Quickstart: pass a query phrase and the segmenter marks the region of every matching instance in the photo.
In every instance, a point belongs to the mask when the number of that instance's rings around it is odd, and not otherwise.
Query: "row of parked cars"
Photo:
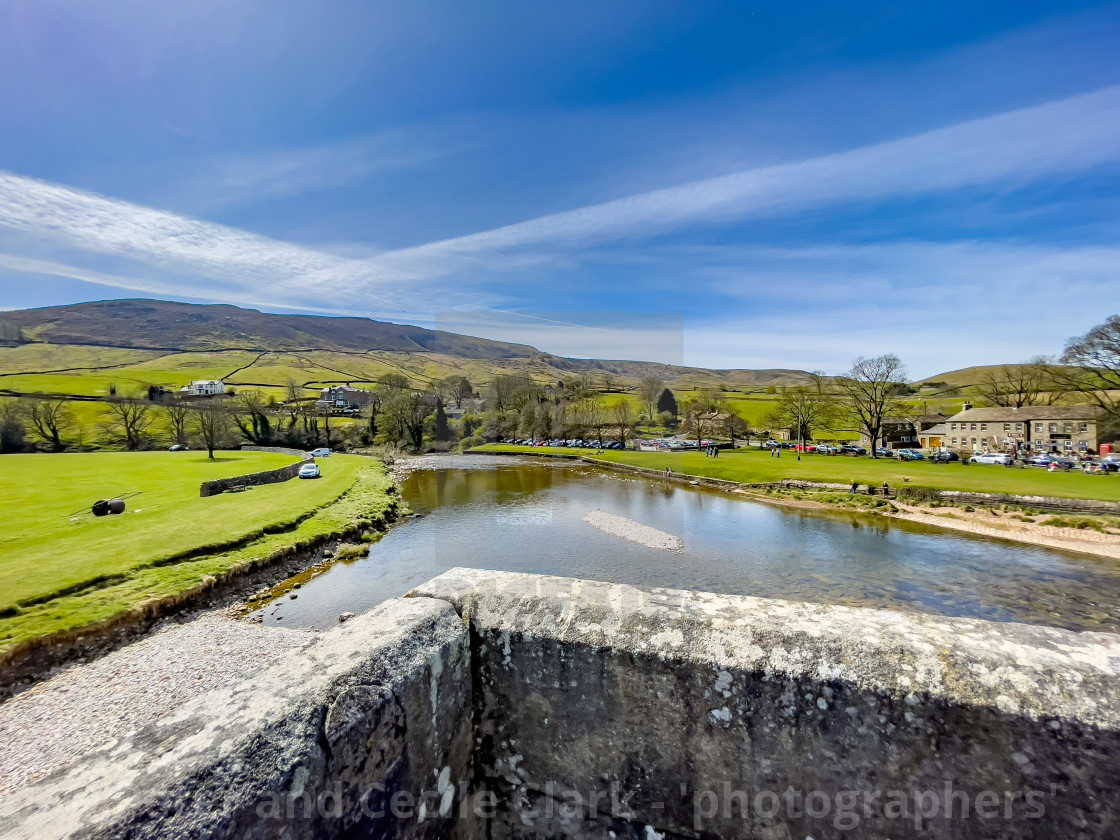
[[[1079,460],[1053,453],[1043,453],[1024,459],[1023,464],[1066,471],[1084,468],[1091,465],[1095,472],[1120,472],[1120,459],[1115,454],[1098,459]],[[918,461],[927,460],[936,463],[961,461],[960,453],[947,450],[938,450],[928,455],[914,448],[890,449],[881,447],[875,450],[876,456],[906,461]],[[815,444],[810,443],[796,444],[791,442],[770,440],[765,445],[771,448],[782,448],[828,455],[867,455],[867,449],[853,444],[837,446],[823,443]],[[1016,462],[1010,453],[994,452],[975,452],[969,458],[969,463],[1008,466]]]
[[[501,443],[526,446],[540,446],[599,449],[623,449],[622,444],[617,441],[605,442],[594,440],[573,439],[569,440],[557,439],[546,440],[524,439],[520,440],[514,439],[503,439]]]

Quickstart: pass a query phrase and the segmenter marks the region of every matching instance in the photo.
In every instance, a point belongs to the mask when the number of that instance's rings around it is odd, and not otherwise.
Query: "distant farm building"
[[[196,380],[185,386],[180,389],[180,395],[192,397],[209,396],[215,396],[224,394],[226,390],[223,380]]]
[[[321,390],[321,397],[317,404],[333,408],[348,409],[362,408],[369,404],[374,395],[371,391],[355,388],[349,385],[327,387]]]

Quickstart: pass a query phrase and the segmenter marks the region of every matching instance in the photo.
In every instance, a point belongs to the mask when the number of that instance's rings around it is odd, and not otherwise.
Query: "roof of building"
[[[948,425],[945,423],[940,423],[920,432],[919,435],[924,436],[944,436],[948,431]]]
[[[991,407],[967,409],[947,419],[956,422],[1012,422],[1078,420],[1094,420],[1099,418],[1103,412],[1100,407],[1088,405],[1078,405],[1074,406],[1026,406],[1021,408]]]

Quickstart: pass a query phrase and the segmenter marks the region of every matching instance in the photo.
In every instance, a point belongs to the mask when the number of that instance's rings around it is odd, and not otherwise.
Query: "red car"
[[[817,452],[817,444],[798,444],[794,446],[794,451],[813,452]]]

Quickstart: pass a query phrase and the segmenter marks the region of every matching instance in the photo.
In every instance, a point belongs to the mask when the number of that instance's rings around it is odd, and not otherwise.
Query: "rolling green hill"
[[[603,382],[609,375],[623,386],[654,374],[676,388],[712,387],[727,390],[755,389],[798,382],[806,373],[796,370],[720,370],[680,367],[641,361],[569,359],[545,353],[533,347],[360,318],[272,314],[226,305],[200,305],[148,300],[117,300],[0,313],[7,334],[22,335],[22,343],[0,346],[0,390],[18,394],[43,393],[96,397],[108,394],[111,388],[135,389],[155,385],[178,387],[193,379],[220,378],[236,385],[283,389],[290,380],[309,389],[337,382],[368,383],[387,373],[403,373],[418,385],[445,376],[464,375],[478,386],[501,374],[524,374],[543,382],[588,373]]]

